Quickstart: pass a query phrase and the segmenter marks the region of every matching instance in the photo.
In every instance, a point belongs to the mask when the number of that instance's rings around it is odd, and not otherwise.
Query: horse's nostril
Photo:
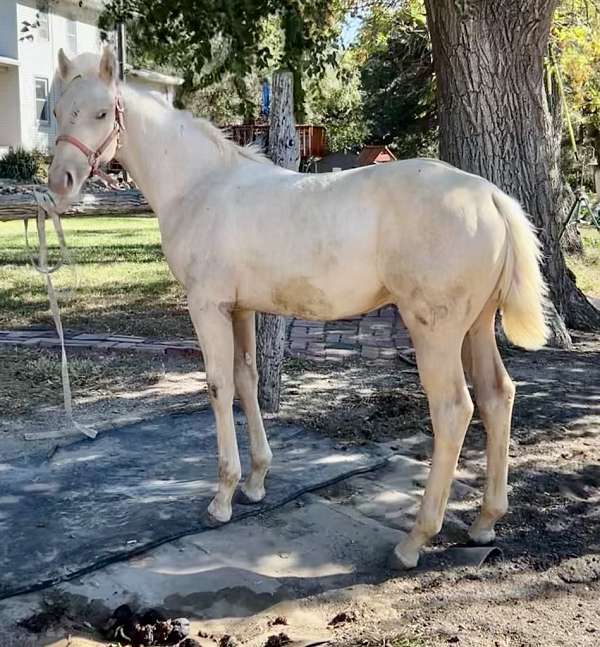
[[[71,189],[72,188],[74,183],[72,174],[68,171],[67,170],[65,174],[66,184],[67,188]]]

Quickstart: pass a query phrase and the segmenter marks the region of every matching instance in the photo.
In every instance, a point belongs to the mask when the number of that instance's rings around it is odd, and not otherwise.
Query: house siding
[[[16,3],[12,0],[0,0],[0,57],[5,57],[15,59],[18,57],[18,33],[16,27]]]
[[[44,40],[33,30],[33,40],[23,40],[18,42],[20,107],[21,119],[21,144],[27,148],[36,148],[48,152],[52,151],[56,134],[56,124],[52,110],[61,92],[60,81],[55,75],[58,50],[62,47],[70,57],[82,52],[100,52],[101,47],[99,31],[96,26],[98,12],[84,7],[80,8],[76,2],[62,1],[50,4],[49,19],[49,40]],[[48,79],[50,121],[49,125],[39,124],[36,117],[35,77]],[[37,6],[35,0],[21,0],[17,5],[17,23],[15,27],[19,32],[23,21],[36,22]],[[70,51],[67,31],[67,23],[69,19],[77,20],[77,52]]]
[[[19,77],[18,67],[11,65],[5,64],[0,66],[0,156],[10,147],[14,147],[20,144]],[[0,0],[0,57],[8,59],[17,60],[18,56],[18,39],[16,27],[16,2],[7,0]]]
[[[14,67],[0,67],[0,155],[4,153],[10,147],[17,147],[20,143],[19,81],[18,68]]]

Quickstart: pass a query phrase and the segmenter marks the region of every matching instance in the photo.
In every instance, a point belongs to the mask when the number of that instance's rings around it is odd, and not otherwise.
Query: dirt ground
[[[547,350],[533,354],[509,350],[502,353],[518,388],[510,453],[511,461],[509,483],[510,511],[498,525],[498,540],[505,557],[479,569],[467,568],[389,574],[384,580],[348,588],[300,601],[283,609],[290,618],[322,630],[339,610],[352,610],[356,618],[329,629],[330,643],[339,646],[420,647],[453,644],[473,646],[600,646],[600,338],[581,334],[570,352]],[[364,364],[328,364],[289,360],[286,367],[281,418],[310,426],[345,443],[384,442],[401,448],[403,439],[419,430],[431,438],[426,402],[414,369],[400,362],[383,366]],[[80,419],[99,428],[151,415],[158,410],[205,403],[204,374],[192,359],[115,356],[78,358],[77,412]],[[29,447],[69,442],[70,438],[43,438],[59,419],[55,358],[40,351],[27,350],[28,372],[17,381],[4,374],[0,392],[5,411],[12,397],[19,405],[15,416],[4,417],[0,425],[0,435],[9,453],[27,452]],[[458,468],[476,474],[473,484],[480,492],[484,473],[483,450],[486,435],[475,418],[467,437]],[[243,645],[279,611],[275,609],[234,623],[235,634]],[[434,548],[465,540],[444,528],[433,544]],[[429,460],[431,441],[406,450],[412,457]],[[85,633],[85,618],[65,620],[64,632]],[[74,647],[98,644],[90,632],[90,643],[78,639],[39,643]],[[34,638],[8,636],[0,647],[35,644]],[[465,506],[464,521],[470,522],[473,506]],[[3,365],[23,366],[23,355],[18,360]]]

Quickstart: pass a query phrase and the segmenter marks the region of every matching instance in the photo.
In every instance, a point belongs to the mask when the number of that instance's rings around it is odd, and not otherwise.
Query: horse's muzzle
[[[65,197],[71,195],[74,191],[75,186],[74,173],[63,165],[61,164],[56,165],[53,163],[49,170],[48,181],[48,185],[51,192],[57,196]]]

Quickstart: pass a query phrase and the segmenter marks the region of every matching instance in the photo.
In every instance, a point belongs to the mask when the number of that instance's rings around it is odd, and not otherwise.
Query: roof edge
[[[133,68],[132,66],[126,65],[126,74],[147,81],[172,86],[179,86],[183,84],[184,80],[183,78],[165,74],[151,70],[138,68]]]

